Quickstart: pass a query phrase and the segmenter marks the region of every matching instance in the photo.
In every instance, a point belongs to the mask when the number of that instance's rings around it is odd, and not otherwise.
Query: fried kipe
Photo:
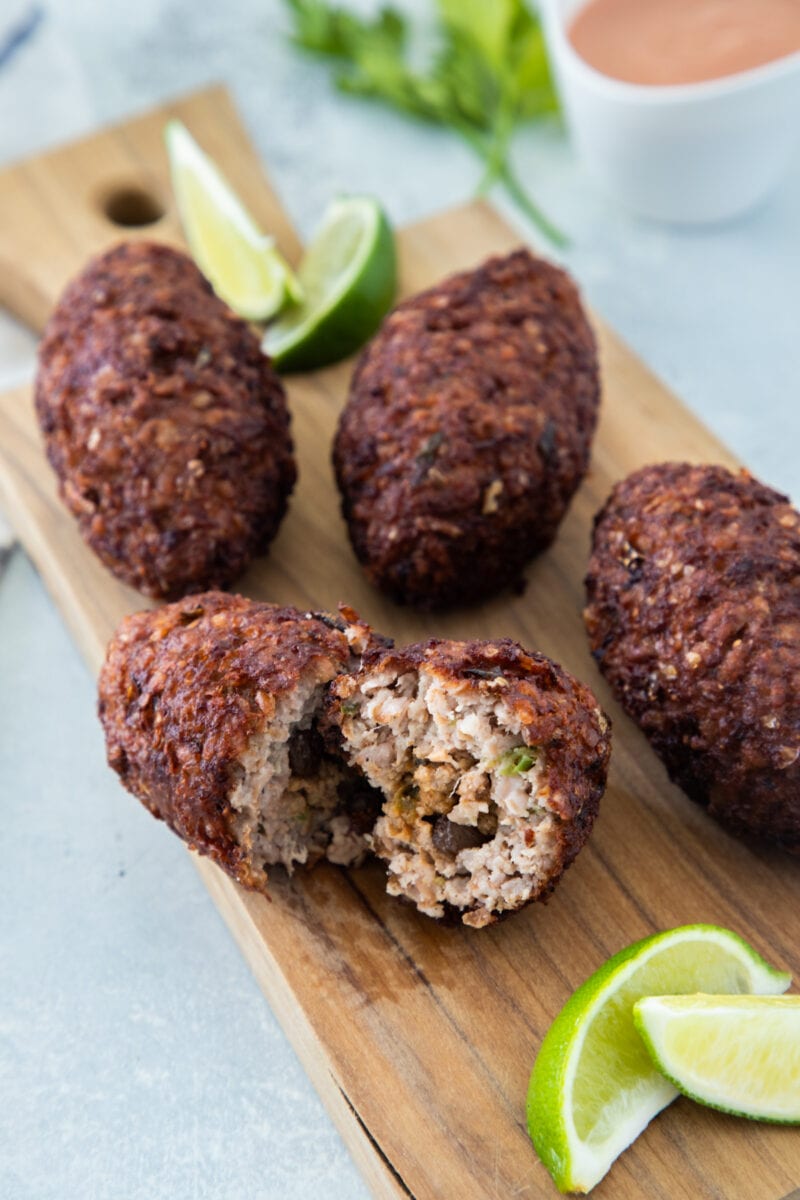
[[[272,605],[214,592],[124,619],[109,646],[99,682],[99,709],[110,763],[125,786],[195,850],[210,856],[242,885],[265,892],[272,867],[312,866],[322,858],[343,866],[357,865],[371,849],[387,864],[389,893],[405,897],[432,918],[453,914],[477,928],[548,894],[588,837],[604,787],[610,749],[610,730],[589,689],[542,655],[529,654],[512,642],[430,642],[397,651],[342,605],[338,617]]]
[[[765,838],[794,853],[800,853],[800,516],[785,497],[742,471],[735,474],[720,466],[666,463],[645,467],[617,484],[595,521],[593,550],[588,572],[585,619],[593,655],[624,709],[644,731],[676,784],[736,834]]]
[[[344,865],[360,861],[366,849],[365,834],[372,826],[381,797],[372,800],[361,779],[325,748],[316,723],[327,683],[355,664],[373,635],[351,612],[334,617],[254,601],[223,593],[211,592],[124,619],[109,646],[99,682],[99,712],[106,736],[108,761],[126,787],[195,850],[210,857],[243,885],[264,891],[271,866],[311,865],[323,857]]]
[[[89,546],[118,578],[147,595],[167,599],[231,584],[255,556],[265,553],[281,522],[296,475],[284,390],[252,330],[220,301],[189,257],[168,246],[134,240],[117,246],[94,259],[68,286],[49,321],[40,348],[35,400],[48,458],[58,478],[60,494]]]
[[[595,341],[574,284],[564,271],[520,249],[454,276],[397,306],[359,358],[334,442],[334,465],[351,543],[371,582],[396,601],[424,609],[441,609],[475,602],[519,581],[526,563],[551,543],[586,470],[597,418],[600,391]]]

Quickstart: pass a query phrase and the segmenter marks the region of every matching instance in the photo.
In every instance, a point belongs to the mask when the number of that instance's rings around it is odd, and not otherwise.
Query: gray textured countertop
[[[31,566],[17,551],[0,586],[0,787],[4,868],[0,880],[0,1197],[197,1200],[201,1197],[354,1200],[367,1192],[180,845],[123,794],[105,767],[91,681]],[[280,0],[233,0],[223,5],[190,4],[187,0],[141,0],[123,7],[93,0],[51,0],[33,37],[0,72],[0,163],[24,156],[164,98],[219,79],[229,84],[281,197],[306,235],[335,191],[373,191],[383,197],[395,222],[405,222],[467,197],[478,173],[470,154],[448,136],[332,93],[325,69],[286,44]],[[632,220],[592,189],[557,128],[526,130],[515,147],[518,170],[574,239],[566,260],[592,303],[671,386],[762,478],[799,496],[800,161],[770,204],[744,221],[710,230],[672,231]],[[10,320],[0,316],[0,387],[28,377],[34,340]]]

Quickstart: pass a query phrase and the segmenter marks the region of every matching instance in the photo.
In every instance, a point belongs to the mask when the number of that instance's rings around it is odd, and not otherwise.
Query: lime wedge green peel
[[[290,309],[267,329],[262,346],[282,371],[311,370],[347,357],[371,337],[394,301],[397,283],[394,237],[380,204],[370,197],[342,197],[331,204],[299,267],[298,275],[305,298],[303,302]]]
[[[587,1192],[604,1176],[618,1155],[633,1141],[655,1115],[674,1099],[678,1090],[656,1069],[634,1025],[633,1004],[643,997],[693,993],[780,994],[789,986],[791,977],[770,967],[745,941],[730,931],[710,925],[691,925],[656,934],[617,953],[576,991],[552,1024],[542,1044],[530,1081],[527,1106],[528,1128],[537,1152],[561,1191]]]
[[[263,321],[270,319],[288,303],[302,298],[302,292],[290,268],[275,247],[273,239],[263,234],[211,159],[204,153],[183,124],[172,119],[164,129],[174,192],[182,224],[193,258],[216,292],[236,313],[248,320]]]
[[[740,1116],[777,1123],[800,1124],[800,996],[724,996],[700,995],[649,997],[634,1004],[634,1022],[656,1067],[680,1092],[701,1103]]]

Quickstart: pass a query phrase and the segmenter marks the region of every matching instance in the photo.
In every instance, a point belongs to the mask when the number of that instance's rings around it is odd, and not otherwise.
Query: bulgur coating
[[[195,850],[208,855],[244,886],[265,890],[268,867],[275,863],[313,862],[324,854],[336,861],[356,862],[365,850],[363,835],[375,813],[364,824],[363,786],[326,753],[314,722],[328,681],[353,663],[371,637],[369,631],[349,609],[338,618],[276,606],[218,592],[211,592],[125,618],[111,641],[99,681],[99,714],[105,731],[108,760],[125,786]]]
[[[610,727],[590,690],[550,660],[507,640],[458,642],[433,640],[396,650],[375,648],[367,653],[359,670],[334,680],[327,700],[329,719],[339,730],[343,754],[385,798],[370,840],[373,849],[388,864],[388,894],[406,897],[430,917],[457,916],[466,926],[483,927],[537,899],[545,899],[588,838],[605,785],[610,748]]]
[[[398,602],[434,609],[475,601],[517,582],[528,559],[549,545],[586,470],[600,399],[595,342],[574,285],[563,271],[521,249],[450,278],[395,308],[359,360],[335,439],[334,465],[352,545],[370,580]]]
[[[95,258],[67,288],[49,322],[40,348],[35,400],[49,460],[58,478],[60,493],[90,547],[116,576],[149,596],[171,599],[207,588],[227,586],[273,540],[296,477],[284,390],[252,331],[226,308],[189,258],[171,247],[137,240],[124,243]]]
[[[617,484],[595,521],[593,552],[586,581],[588,603],[585,618],[593,654],[625,710],[645,732],[675,782],[736,833],[767,838],[793,853],[800,853],[800,516],[785,497],[744,472],[734,474],[722,467],[667,463],[646,467]]]

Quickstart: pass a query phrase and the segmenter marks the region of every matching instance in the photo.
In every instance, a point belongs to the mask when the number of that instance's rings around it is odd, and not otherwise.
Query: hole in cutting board
[[[101,207],[104,214],[113,224],[128,228],[141,227],[154,224],[164,216],[165,208],[158,198],[140,186],[134,185],[122,185],[112,189],[101,199]]]

